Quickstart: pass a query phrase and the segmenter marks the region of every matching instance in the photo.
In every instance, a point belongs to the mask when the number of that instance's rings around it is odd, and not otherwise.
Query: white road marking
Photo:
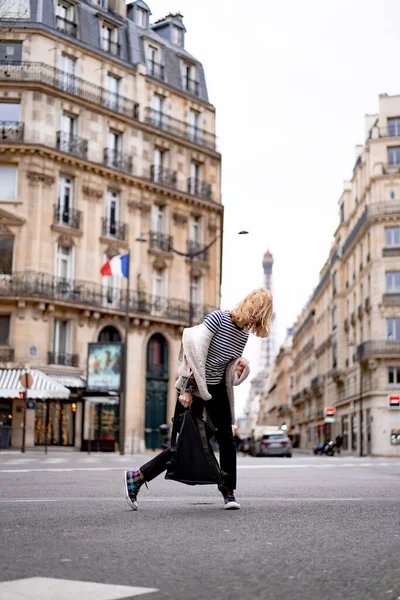
[[[114,585],[61,579],[38,577],[15,580],[14,581],[0,582],[0,597],[4,600],[55,600],[71,600],[71,598],[77,598],[80,600],[118,600],[155,592],[159,590],[152,588],[136,587],[121,585]]]
[[[264,497],[258,496],[256,497],[245,497],[246,502],[260,501],[265,502],[368,502],[377,501],[384,502],[398,502],[398,496],[390,497],[316,497]],[[112,502],[124,504],[126,498],[120,497],[65,497],[61,498],[37,498],[33,499],[17,498],[0,499],[0,504],[37,503],[60,502],[76,503],[80,502],[87,503],[94,503],[95,502],[108,504]],[[204,497],[207,501],[198,502],[201,496],[195,496],[191,497],[185,496],[173,497],[164,497],[140,498],[140,503],[153,502],[157,503],[176,502],[184,503],[190,505],[211,505],[218,504],[223,508],[220,498],[210,497]]]

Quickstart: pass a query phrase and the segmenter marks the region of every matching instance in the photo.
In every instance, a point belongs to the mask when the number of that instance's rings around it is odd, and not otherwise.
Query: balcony
[[[109,40],[107,37],[103,37],[101,41],[101,49],[105,52],[106,52],[115,56],[119,56],[120,55],[121,45],[117,42]]]
[[[202,251],[204,247],[204,244],[193,240],[188,240],[187,250],[189,255],[190,254],[195,255],[194,258],[204,261],[208,261],[208,251]]]
[[[154,61],[148,60],[147,61],[147,75],[159,80],[164,81],[164,65],[160,64]]]
[[[72,154],[81,158],[87,159],[88,149],[88,140],[79,137],[71,134],[67,132],[58,131],[56,135],[56,147],[58,150]]]
[[[119,293],[114,295],[115,299],[112,306],[108,306],[109,288],[99,283],[61,278],[45,273],[29,271],[15,272],[9,277],[0,280],[0,298],[12,299],[16,301],[21,298],[36,303],[40,300],[49,301],[60,301],[63,305],[70,304],[83,310],[91,308],[106,309],[123,314],[125,309],[125,290],[119,289]],[[156,297],[136,290],[130,290],[130,301],[129,312],[135,316],[160,316],[183,325],[187,325],[189,321],[189,302],[180,299]],[[203,305],[194,305],[193,315],[195,323],[200,323],[205,315],[217,309],[213,306]],[[12,351],[7,348],[7,352]]]
[[[111,93],[106,89],[44,63],[25,61],[0,61],[0,81],[9,82],[16,82],[33,83],[58,89],[68,94],[96,105],[101,106],[134,119],[138,119],[139,113],[139,104],[133,100]]]
[[[77,25],[76,23],[63,18],[57,15],[56,20],[56,28],[60,31],[72,37],[77,37]]]
[[[109,238],[113,238],[122,241],[126,241],[127,225],[118,221],[112,219],[102,218],[102,236]]]
[[[370,302],[370,298],[368,297],[366,298],[365,299],[365,308],[366,312],[370,312],[371,308]]]
[[[172,245],[172,236],[161,233],[154,231],[150,231],[150,250],[160,250],[166,252],[170,252]]]
[[[387,128],[378,128],[379,133],[379,137],[385,138],[386,137],[400,137],[400,128],[397,123],[392,125],[391,125]]]
[[[150,107],[146,107],[145,112],[145,122],[153,127],[160,129],[177,137],[183,138],[212,150],[216,150],[216,136],[213,134],[198,128],[190,125],[186,122],[175,119],[162,112],[154,110]]]
[[[359,361],[365,357],[386,356],[395,356],[396,358],[400,358],[400,340],[390,340],[376,341],[370,340],[365,342],[358,346],[357,351],[357,357]]]
[[[349,330],[349,323],[348,319],[345,319],[344,322],[344,330],[347,331]]]
[[[7,348],[4,347],[0,348],[0,363],[14,362],[14,349],[12,348]]]
[[[130,174],[132,173],[133,166],[132,157],[128,155],[118,151],[112,148],[104,148],[104,164],[108,166]]]
[[[357,315],[359,319],[361,319],[363,314],[363,306],[360,304],[358,307],[357,311]]]
[[[72,367],[79,367],[79,358],[77,354],[73,354],[54,352],[50,351],[48,354],[48,364],[65,366]]]
[[[212,185],[202,180],[195,178],[191,177],[187,179],[187,192],[192,195],[201,198],[208,200],[212,200]]]
[[[198,96],[199,94],[199,82],[188,77],[184,77],[183,80],[183,86],[185,91],[187,91],[192,94]]]
[[[150,173],[150,177],[153,182],[162,184],[168,187],[175,188],[177,187],[177,172],[163,167],[159,165],[151,165]]]
[[[24,123],[20,122],[8,121],[0,121],[0,142],[4,141],[7,142],[19,142],[23,141],[24,135]]]
[[[356,324],[356,319],[354,311],[353,313],[352,311],[350,321],[353,326]]]
[[[79,230],[81,226],[81,222],[82,212],[73,208],[66,208],[62,209],[59,205],[53,205],[53,224],[74,229]]]

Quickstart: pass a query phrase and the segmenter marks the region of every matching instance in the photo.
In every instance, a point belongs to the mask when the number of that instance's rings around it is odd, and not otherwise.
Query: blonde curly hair
[[[232,319],[239,327],[247,329],[255,335],[262,338],[268,337],[270,332],[273,314],[273,300],[271,292],[264,288],[260,288],[249,293],[230,313]]]

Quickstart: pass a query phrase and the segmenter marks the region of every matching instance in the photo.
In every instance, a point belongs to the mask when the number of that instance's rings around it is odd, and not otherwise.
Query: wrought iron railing
[[[187,192],[192,195],[209,200],[212,200],[212,187],[209,183],[204,181],[197,178],[190,177],[187,181]]]
[[[41,272],[27,271],[25,272],[15,272],[9,277],[0,280],[0,297],[13,298],[22,297],[26,298],[59,301],[63,303],[70,303],[76,306],[83,306],[103,308],[124,312],[125,308],[125,290],[118,289],[111,306],[108,301],[110,288],[100,284],[86,281],[65,279]],[[150,315],[184,323],[189,323],[189,303],[183,300],[171,298],[162,298],[134,290],[130,290],[130,313],[141,315]],[[194,304],[192,313],[194,322],[201,322],[206,315],[215,310],[213,306]]]
[[[358,359],[368,356],[391,355],[389,356],[397,355],[398,358],[400,358],[400,340],[388,340],[378,341],[370,340],[360,344],[357,348],[357,355]]]
[[[177,172],[163,167],[159,165],[152,164],[150,171],[150,177],[153,182],[159,183],[166,186],[176,188],[177,186]]]
[[[150,231],[150,249],[157,249],[162,250],[167,252],[171,251],[172,243],[172,236],[155,231]]]
[[[57,15],[56,20],[56,26],[58,30],[64,33],[73,37],[77,37],[77,24],[74,22],[63,18]]]
[[[204,244],[200,243],[197,241],[192,240],[188,240],[187,249],[188,250],[188,254],[194,254],[196,259],[206,261],[208,260],[208,250],[201,252],[204,248]]]
[[[0,141],[15,142],[19,142],[23,141],[24,135],[24,123],[20,122],[12,121],[0,121]]]
[[[6,348],[2,347],[4,348],[0,348],[0,363],[11,362],[15,361],[14,360],[14,349],[12,348]]]
[[[58,131],[56,135],[56,148],[61,151],[76,155],[82,158],[87,159],[88,149],[88,140],[72,134],[68,133],[69,132]]]
[[[81,220],[82,212],[70,207],[66,208],[66,207],[63,208],[59,205],[54,205],[53,209],[54,217],[54,224],[63,226],[68,227],[79,230],[81,226]]]
[[[212,150],[216,150],[216,136],[199,128],[193,126],[183,121],[173,118],[162,112],[154,110],[150,107],[146,107],[145,112],[145,122],[154,127],[160,129],[178,137],[184,138],[197,144],[208,148]]]
[[[71,367],[79,367],[79,357],[77,354],[61,353],[52,351],[48,351],[48,364],[68,366]]]
[[[163,65],[151,60],[147,60],[147,75],[148,75],[162,81],[164,80],[164,65]]]
[[[0,61],[0,81],[12,81],[35,82],[59,89],[69,94],[83,99],[98,105],[104,106],[115,112],[122,114],[134,119],[139,119],[139,104],[132,100],[113,93],[99,86],[61,70],[41,62],[19,61]]]
[[[132,157],[128,155],[118,151],[112,148],[104,148],[104,162],[106,165],[131,174],[133,169],[133,164]]]
[[[126,240],[127,229],[127,225],[118,221],[112,219],[102,218],[102,234],[106,237],[110,237],[124,241]]]

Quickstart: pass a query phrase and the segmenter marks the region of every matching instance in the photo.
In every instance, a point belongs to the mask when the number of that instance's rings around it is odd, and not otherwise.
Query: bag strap
[[[173,419],[172,418],[173,425],[171,433],[170,443],[170,447],[172,451],[176,451],[176,443],[178,434],[180,430],[184,412],[183,407],[178,400],[176,403]]]
[[[216,473],[222,485],[224,483],[222,475],[220,470],[217,465],[218,465],[214,455],[211,455],[212,450],[210,448],[209,441],[206,432],[206,425],[203,420],[198,418],[194,414],[194,418],[197,419],[197,425],[205,456],[209,464]]]

